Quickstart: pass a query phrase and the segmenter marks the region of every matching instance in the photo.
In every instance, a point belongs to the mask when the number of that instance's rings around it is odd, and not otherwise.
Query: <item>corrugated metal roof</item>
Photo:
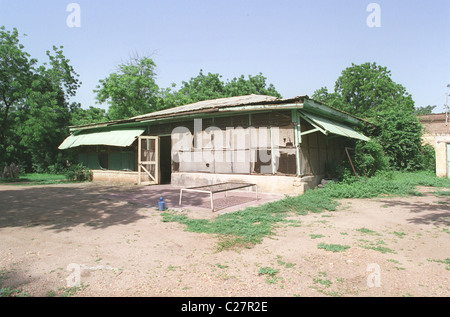
[[[307,117],[313,121],[321,127],[328,133],[339,135],[346,137],[365,141],[369,141],[370,139],[361,133],[356,131],[352,128],[344,124],[329,120],[325,118],[319,117],[312,114],[308,114],[302,113],[302,115]]]
[[[202,101],[190,104],[167,109],[146,114],[130,118],[138,121],[149,118],[162,116],[177,115],[202,110],[211,110],[217,108],[238,106],[256,104],[267,103],[282,100],[276,97],[263,95],[259,95],[251,94],[253,95],[239,96],[226,98],[222,98]]]
[[[175,118],[176,117],[181,117],[185,115],[204,114],[212,114],[221,110],[234,111],[239,111],[244,107],[248,110],[254,106],[256,111],[259,105],[261,109],[267,110],[273,106],[273,109],[279,108],[280,109],[288,105],[298,104],[301,109],[304,102],[310,101],[317,105],[322,105],[326,108],[335,111],[335,114],[341,114],[352,118],[359,122],[370,122],[330,106],[324,103],[311,99],[307,96],[299,96],[291,98],[283,99],[271,96],[254,94],[250,95],[232,97],[207,100],[154,112],[141,115],[126,119],[111,121],[108,122],[71,127],[72,132],[81,130],[124,125],[138,125],[144,121]],[[306,109],[304,111],[310,111]]]
[[[135,140],[139,136],[146,130],[142,128],[143,129],[135,129],[119,130],[107,131],[92,133],[80,133],[75,135],[73,134],[66,138],[62,144],[58,148],[61,150],[72,148],[85,145],[106,145],[111,146],[126,147],[131,145]]]

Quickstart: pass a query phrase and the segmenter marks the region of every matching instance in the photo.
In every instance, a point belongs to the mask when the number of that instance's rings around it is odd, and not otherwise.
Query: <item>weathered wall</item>
[[[175,173],[172,173],[172,186],[190,187],[208,185],[226,182],[242,182],[256,184],[258,188],[258,192],[274,193],[290,195],[297,195],[302,194],[307,190],[315,187],[320,182],[319,178],[311,176],[306,178],[300,178],[291,176],[271,175],[247,175],[225,174],[192,173],[186,173],[179,172]]]
[[[173,168],[175,172],[199,172],[221,174],[275,174],[296,175],[296,168],[293,126],[291,120],[289,112],[274,111],[262,113],[218,117],[201,120],[201,127],[193,125],[180,123],[179,127],[186,127],[172,134],[172,152]]]
[[[441,177],[448,177],[449,173],[447,170],[447,148],[446,144],[450,142],[450,122],[447,122],[445,113],[441,114],[435,114],[420,116],[419,119],[422,124],[424,128],[424,132],[422,138],[424,143],[432,146],[435,148],[436,160],[436,176]]]
[[[441,135],[443,136],[435,136],[434,143],[435,150],[436,156],[436,176],[441,177],[448,177],[449,175],[449,171],[447,171],[447,143],[450,143],[450,135],[444,136],[446,135]]]

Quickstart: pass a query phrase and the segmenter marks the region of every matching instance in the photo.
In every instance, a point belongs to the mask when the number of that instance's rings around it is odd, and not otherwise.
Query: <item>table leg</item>
[[[180,206],[181,206],[182,197],[183,189],[180,190],[179,207]]]

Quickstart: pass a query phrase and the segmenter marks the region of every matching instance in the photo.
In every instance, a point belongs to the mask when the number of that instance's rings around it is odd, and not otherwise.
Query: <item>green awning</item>
[[[61,150],[72,148],[85,145],[102,145],[122,147],[126,147],[132,145],[136,138],[142,134],[146,130],[143,128],[139,129],[134,129],[118,130],[108,131],[89,133],[85,133],[73,134],[68,137],[64,141],[58,148]]]
[[[351,127],[346,125],[339,122],[331,121],[331,120],[307,113],[307,114],[302,112],[301,114],[303,117],[305,119],[315,126],[320,131],[325,134],[329,133],[351,138],[365,141],[369,141],[370,139],[361,133],[356,131]]]

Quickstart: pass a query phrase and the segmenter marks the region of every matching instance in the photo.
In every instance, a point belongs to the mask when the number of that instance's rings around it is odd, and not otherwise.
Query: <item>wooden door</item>
[[[159,177],[160,172],[159,169],[159,136],[140,136],[138,142],[138,174],[139,184],[145,183],[146,184],[160,184]]]

